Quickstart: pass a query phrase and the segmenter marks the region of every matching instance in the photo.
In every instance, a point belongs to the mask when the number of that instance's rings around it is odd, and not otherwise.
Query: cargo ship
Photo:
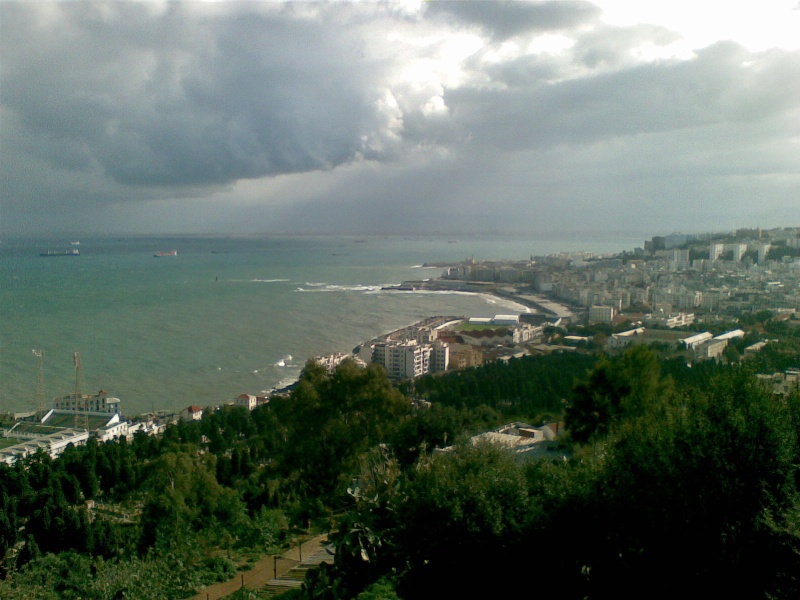
[[[77,249],[70,249],[72,250],[60,251],[49,251],[41,253],[40,254],[41,257],[69,256],[79,256],[81,252]]]
[[[177,256],[177,250],[162,250],[162,251],[155,252],[154,257],[160,257]]]

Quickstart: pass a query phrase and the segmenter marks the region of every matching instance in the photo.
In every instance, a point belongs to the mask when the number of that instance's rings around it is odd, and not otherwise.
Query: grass
[[[0,437],[0,450],[17,444],[24,440],[21,440],[16,438],[12,438]]]

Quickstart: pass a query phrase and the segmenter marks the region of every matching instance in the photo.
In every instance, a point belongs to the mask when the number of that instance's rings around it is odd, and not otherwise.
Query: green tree
[[[670,378],[661,378],[661,366],[657,354],[643,346],[633,346],[615,359],[601,358],[589,375],[588,380],[575,386],[570,403],[565,410],[566,426],[573,441],[585,443],[596,437],[606,435],[615,422],[646,413],[651,407],[656,406],[672,393],[673,384]]]

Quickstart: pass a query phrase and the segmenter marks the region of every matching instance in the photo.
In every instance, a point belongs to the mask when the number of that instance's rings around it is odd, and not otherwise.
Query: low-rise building
[[[70,444],[77,446],[85,444],[91,433],[85,430],[63,429],[33,438],[25,439],[14,445],[6,447],[0,450],[0,461],[10,465],[18,460],[36,453],[41,450],[45,452],[52,458],[59,456]]]
[[[728,344],[728,339],[718,339],[714,338],[706,341],[694,347],[695,354],[698,359],[708,359],[717,358],[723,355],[723,353]]]
[[[192,405],[185,408],[180,412],[180,418],[189,421],[197,420],[201,420],[203,415],[203,410],[200,406]]]
[[[638,342],[645,331],[645,327],[638,327],[622,332],[613,334],[607,339],[606,344],[609,351],[621,350]]]
[[[93,395],[83,394],[71,394],[54,400],[54,407],[59,410],[88,410],[94,412],[120,414],[120,409],[121,403],[120,399],[109,395],[106,390],[100,390],[97,394]]]
[[[553,423],[537,427],[522,422],[514,422],[502,426],[494,430],[473,436],[470,440],[471,445],[488,444],[508,449],[513,452],[517,460],[521,462],[536,459],[546,459],[551,460],[557,458],[567,460],[567,453],[560,449],[557,442],[558,433],[564,427],[559,423]],[[455,451],[458,446],[451,446],[438,450],[434,452],[446,453]]]
[[[269,399],[266,397],[261,397],[244,393],[237,396],[234,400],[234,405],[244,407],[251,411],[260,405],[268,403]]]
[[[694,349],[704,343],[713,338],[713,335],[709,332],[705,332],[701,333],[695,334],[681,340],[684,346],[688,349]]]
[[[645,319],[646,325],[666,327],[671,329],[690,325],[695,322],[695,314],[679,312],[680,313],[666,314],[654,314],[648,315]]]
[[[79,410],[50,409],[39,419],[20,420],[6,432],[5,438],[20,440],[17,444],[5,447],[0,453],[0,461],[10,464],[21,458],[28,456],[40,450],[47,452],[53,458],[58,456],[70,445],[83,445],[91,436],[102,442],[129,436],[128,422],[121,419],[119,414]]]

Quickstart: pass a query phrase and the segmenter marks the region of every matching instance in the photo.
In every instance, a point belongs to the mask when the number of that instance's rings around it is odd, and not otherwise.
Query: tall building
[[[598,322],[603,323],[611,323],[616,313],[615,308],[611,306],[597,305],[590,306],[589,315],[589,322],[594,323]]]
[[[758,250],[757,260],[759,265],[763,265],[769,252],[771,248],[771,244],[767,243],[763,243],[759,245]]]
[[[431,372],[444,371],[449,367],[449,345],[441,342],[420,344],[415,340],[408,340],[403,342],[382,342],[375,345],[372,356],[372,362],[382,364],[385,368],[389,377],[399,379],[412,379]]]
[[[733,255],[732,261],[736,262],[741,261],[744,255],[747,251],[747,244],[739,243],[734,243],[730,244],[725,244],[725,251],[732,251]]]

